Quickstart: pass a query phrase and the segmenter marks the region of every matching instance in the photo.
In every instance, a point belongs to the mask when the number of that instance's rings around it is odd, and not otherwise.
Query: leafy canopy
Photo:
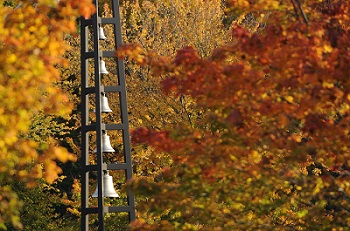
[[[21,228],[18,215],[20,204],[16,195],[11,187],[11,181],[19,181],[26,182],[28,186],[33,186],[36,178],[44,177],[48,183],[52,183],[62,171],[55,161],[73,161],[77,158],[58,145],[57,141],[48,136],[41,136],[41,142],[36,141],[29,135],[33,117],[37,114],[63,116],[70,112],[71,105],[66,95],[54,84],[60,80],[60,74],[57,68],[58,65],[67,65],[66,61],[62,56],[68,47],[63,42],[65,34],[76,32],[76,19],[81,15],[89,17],[95,9],[89,1],[68,0],[56,1],[52,0],[22,1],[5,1],[1,0],[0,6],[0,134],[0,229],[6,229],[5,223],[10,222],[17,228]]]
[[[168,152],[174,164],[164,168],[157,177],[136,177],[129,187],[147,198],[138,208],[146,214],[134,223],[134,230],[290,230],[320,230],[341,229],[350,225],[348,214],[350,208],[349,199],[350,188],[349,179],[349,134],[350,130],[349,103],[350,99],[349,84],[349,49],[350,45],[349,18],[350,3],[343,1],[325,1],[315,0],[305,1],[227,0],[225,12],[233,17],[231,38],[227,38],[227,43],[215,49],[208,58],[202,58],[194,48],[189,46],[179,50],[174,58],[164,58],[144,50],[138,45],[125,46],[117,52],[120,57],[127,55],[142,65],[148,64],[155,75],[161,77],[162,89],[165,94],[180,97],[184,95],[193,99],[198,109],[204,113],[191,125],[179,123],[168,129],[159,131],[151,128],[139,128],[134,131],[132,140],[153,146],[157,152]]]

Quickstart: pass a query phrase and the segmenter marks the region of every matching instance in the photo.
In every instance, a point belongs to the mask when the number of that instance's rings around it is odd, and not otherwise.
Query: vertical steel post
[[[115,51],[101,51],[99,41],[99,25],[108,24],[112,24],[114,29],[115,50],[122,44],[121,24],[118,0],[112,0],[112,4],[113,18],[100,18],[98,14],[98,0],[94,0],[97,11],[90,19],[81,18],[81,120],[82,126],[81,130],[82,134],[81,151],[81,163],[82,177],[81,182],[82,186],[81,195],[81,230],[85,231],[89,230],[89,214],[98,214],[98,230],[103,231],[105,226],[104,219],[104,213],[113,212],[117,213],[122,212],[127,212],[129,216],[129,222],[135,219],[135,206],[134,195],[130,192],[127,193],[127,206],[104,206],[104,199],[103,172],[106,170],[124,170],[127,180],[132,179],[132,163],[130,147],[130,138],[127,107],[126,88],[124,62],[121,60],[117,60],[117,74],[118,86],[101,86],[100,62],[102,57],[114,57]],[[103,163],[102,140],[102,133],[108,130],[118,130],[122,132],[123,139],[122,139],[124,150],[124,163]],[[107,124],[103,123],[101,113],[101,92],[119,92],[121,124]],[[97,207],[89,207],[89,198],[91,194],[89,191],[89,173],[93,171],[97,173],[97,180],[98,198]],[[96,132],[96,139],[94,143],[96,146],[97,164],[91,164],[89,157],[89,149],[90,143],[89,136],[89,132]],[[94,94],[95,104],[96,121],[89,121],[89,96]],[[92,73],[94,77],[94,86],[89,86],[88,80],[89,76],[89,59],[93,59],[94,73]],[[89,52],[89,33],[93,34],[91,43],[93,50]]]
[[[88,160],[89,158],[89,138],[87,130],[86,132],[86,127],[88,124],[88,119],[89,115],[88,108],[88,95],[86,90],[88,87],[88,60],[86,56],[88,49],[88,27],[90,20],[81,20],[81,82],[81,122],[82,126],[81,145],[81,158],[82,174],[81,185],[82,183],[81,192],[81,230],[88,230],[89,228],[88,222],[89,218],[88,214],[86,210],[88,207],[88,200],[89,188],[88,190],[89,182],[89,173],[84,166],[88,166],[89,162]]]

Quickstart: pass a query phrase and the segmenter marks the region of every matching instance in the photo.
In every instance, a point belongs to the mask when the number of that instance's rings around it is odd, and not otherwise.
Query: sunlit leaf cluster
[[[0,118],[0,208],[0,223],[1,229],[5,228],[4,223],[11,223],[16,229],[21,227],[18,216],[19,203],[16,195],[11,187],[12,180],[26,182],[28,186],[33,186],[36,178],[44,178],[51,184],[62,171],[55,160],[63,162],[75,160],[75,156],[68,153],[66,149],[58,146],[59,142],[51,137],[63,132],[61,123],[52,124],[52,132],[45,130],[49,126],[44,124],[41,132],[38,123],[37,132],[30,131],[36,116],[63,116],[70,112],[71,104],[68,98],[56,84],[60,79],[60,74],[57,68],[58,65],[67,65],[67,61],[62,56],[69,47],[63,44],[64,34],[76,32],[75,20],[81,15],[88,17],[94,10],[93,5],[88,1],[76,1],[72,0],[62,1],[49,0],[45,1],[0,1]],[[50,122],[49,118],[41,123]],[[40,139],[34,136],[41,134]]]

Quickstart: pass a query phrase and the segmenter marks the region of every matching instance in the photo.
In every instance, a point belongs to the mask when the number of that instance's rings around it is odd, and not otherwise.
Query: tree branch
[[[291,0],[292,3],[294,8],[295,13],[298,19],[300,17],[298,17],[299,15],[298,10],[299,10],[305,23],[308,25],[309,23],[309,21],[305,13],[305,12],[302,7],[300,0],[295,0]],[[296,3],[294,2],[296,1]]]
[[[296,1],[298,5],[298,7],[301,13],[305,23],[308,25],[309,21],[301,5],[301,4],[300,0],[296,0]]]

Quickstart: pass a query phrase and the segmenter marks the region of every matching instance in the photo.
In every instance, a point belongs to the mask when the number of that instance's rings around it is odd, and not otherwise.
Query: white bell
[[[105,40],[106,38],[105,34],[104,33],[103,29],[100,25],[99,27],[99,40]]]
[[[109,73],[106,68],[105,63],[101,58],[100,63],[100,74],[108,74]]]
[[[102,153],[106,153],[115,152],[115,151],[112,147],[110,143],[110,138],[107,134],[103,134],[102,137]],[[96,153],[97,151],[97,147],[94,151]]]
[[[106,112],[104,113],[111,112],[112,112],[111,108],[109,106],[108,99],[105,94],[104,92],[101,99],[101,112]]]
[[[109,171],[104,171],[103,182],[103,191],[102,195],[105,197],[110,197],[110,198],[114,197],[119,197],[118,193],[115,191],[113,183],[113,179],[112,176],[109,175]],[[98,197],[98,186],[97,186],[95,191],[92,196],[93,197]]]
[[[105,95],[105,93],[101,93],[103,94],[101,98],[101,112],[108,113],[108,112],[112,112],[111,108],[109,106],[108,99]],[[96,110],[93,111],[96,112]]]

